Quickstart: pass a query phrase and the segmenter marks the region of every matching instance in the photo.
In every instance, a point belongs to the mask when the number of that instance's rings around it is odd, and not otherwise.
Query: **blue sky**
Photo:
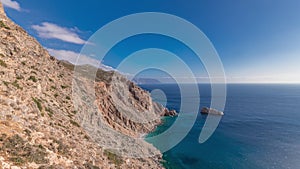
[[[111,21],[123,16],[139,12],[162,12],[172,14],[188,20],[202,30],[214,45],[224,66],[228,82],[246,82],[300,83],[300,1],[296,0],[250,0],[246,1],[234,0],[221,1],[197,0],[186,1],[182,0],[114,0],[96,0],[76,1],[66,0],[62,1],[54,0],[39,0],[23,1],[1,0],[5,6],[8,16],[40,41],[44,47],[59,58],[72,60],[81,49],[86,40],[97,30]],[[194,54],[183,44],[171,38],[153,35],[141,35],[126,39],[114,47],[104,59],[104,63],[115,68],[129,53],[146,48],[162,48],[178,54],[192,69],[196,76],[203,77],[207,76],[204,68],[201,63],[194,60]],[[151,76],[159,76],[157,72]]]

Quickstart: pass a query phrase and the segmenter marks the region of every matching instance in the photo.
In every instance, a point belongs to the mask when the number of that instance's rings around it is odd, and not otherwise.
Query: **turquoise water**
[[[198,138],[205,121],[206,116],[199,114],[195,123],[192,129],[184,139],[176,146],[163,154],[165,168],[204,169],[300,169],[300,85],[243,85],[228,85],[227,103],[224,111],[225,115],[222,119],[216,131],[208,141],[202,144],[198,144]],[[178,110],[180,109],[180,94],[177,85],[144,85],[143,88],[150,91],[154,89],[160,89],[164,91],[168,100],[167,107]],[[210,105],[210,85],[199,85],[201,96],[201,107]],[[170,127],[176,118],[168,117],[163,119],[165,123],[147,136],[149,137],[161,133]],[[171,136],[165,142],[172,140]],[[186,124],[178,124],[183,126]]]

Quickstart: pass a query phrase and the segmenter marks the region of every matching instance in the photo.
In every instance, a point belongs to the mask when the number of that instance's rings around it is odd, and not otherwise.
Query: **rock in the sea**
[[[164,112],[163,116],[177,116],[178,115],[176,111],[175,110],[171,110],[165,109]]]
[[[201,114],[208,114],[219,115],[223,116],[225,114],[221,111],[219,111],[215,109],[206,107],[203,107],[201,110]]]

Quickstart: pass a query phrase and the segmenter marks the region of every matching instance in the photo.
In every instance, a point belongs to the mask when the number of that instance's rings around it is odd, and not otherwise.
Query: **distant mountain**
[[[161,84],[161,82],[159,80],[151,78],[133,78],[135,79],[131,80],[137,84]]]

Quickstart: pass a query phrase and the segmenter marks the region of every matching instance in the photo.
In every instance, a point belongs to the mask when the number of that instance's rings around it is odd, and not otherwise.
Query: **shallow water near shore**
[[[237,84],[233,85],[228,85],[227,101],[223,117],[217,129],[211,138],[203,144],[198,144],[198,138],[207,116],[198,114],[197,119],[192,129],[182,141],[176,146],[163,154],[164,164],[165,168],[204,169],[228,169],[232,168],[245,169],[261,169],[272,168],[277,169],[288,168],[295,169],[300,168],[300,105],[300,85],[250,84]],[[142,87],[147,90],[160,89],[164,91],[168,100],[167,107],[171,109],[179,110],[181,98],[177,85],[166,84],[162,85],[143,85]],[[210,85],[200,84],[201,103],[200,107],[210,105]],[[170,127],[176,119],[176,117],[163,117],[164,123],[146,137],[149,137],[161,133]],[[167,141],[173,139],[170,137]],[[178,124],[183,126],[186,124]]]

